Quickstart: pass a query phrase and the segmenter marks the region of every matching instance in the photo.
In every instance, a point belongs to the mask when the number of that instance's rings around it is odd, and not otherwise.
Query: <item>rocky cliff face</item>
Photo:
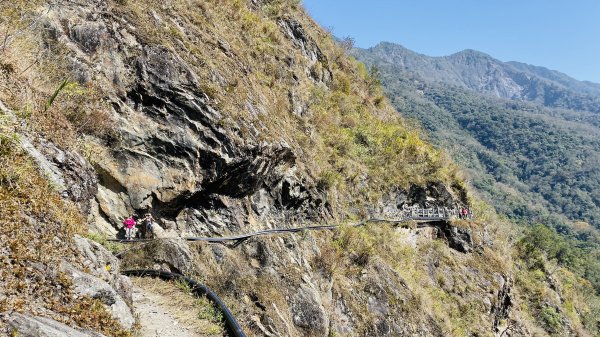
[[[28,126],[16,131],[34,140],[31,150],[63,186],[58,188],[65,199],[78,204],[92,232],[111,237],[118,236],[123,217],[150,211],[159,221],[158,240],[123,252],[120,263],[98,244],[77,236],[71,241],[78,263],[56,263],[76,294],[97,299],[126,330],[132,327],[130,282],[117,274],[121,268],[158,268],[200,277],[224,298],[250,335],[281,336],[392,335],[492,335],[513,319],[511,332],[528,325],[527,317],[512,311],[511,264],[500,257],[508,251],[492,237],[504,231],[482,214],[480,221],[451,223],[446,221],[402,228],[381,224],[358,228],[346,226],[337,231],[253,238],[238,247],[185,242],[181,236],[220,236],[270,228],[296,227],[305,224],[354,222],[368,216],[393,217],[403,206],[454,207],[468,203],[467,193],[451,164],[404,125],[363,67],[349,59],[294,1],[186,1],[150,2],[97,0],[85,2],[37,2],[29,9],[34,28],[23,28],[24,41],[12,39],[2,73],[11,90],[2,90],[2,97]],[[41,98],[55,91],[55,80],[67,76],[73,80],[55,102],[26,118],[19,102],[29,90]],[[19,329],[40,325],[60,331],[71,331],[41,318],[14,314],[3,319],[8,326]],[[40,49],[42,57],[26,71],[13,70],[28,64],[14,55]],[[63,121],[68,128],[57,137],[56,126]],[[37,78],[46,70],[51,85]],[[70,144],[63,139],[76,139],[78,144]],[[59,63],[56,69],[42,67]]]
[[[98,145],[91,159],[98,173],[98,191],[92,208],[98,210],[93,222],[108,234],[120,225],[120,219],[132,212],[139,214],[150,209],[163,220],[188,235],[197,236],[261,228],[263,222],[284,225],[306,221],[320,221],[335,216],[325,191],[318,188],[316,172],[303,162],[309,149],[304,148],[293,135],[276,135],[270,123],[262,119],[277,118],[281,112],[272,109],[287,109],[282,113],[309,113],[309,103],[299,91],[304,85],[327,89],[332,86],[333,73],[327,57],[299,20],[283,13],[273,18],[274,26],[266,26],[288,55],[273,55],[272,66],[282,72],[284,95],[290,101],[281,106],[271,105],[262,85],[254,83],[254,76],[262,75],[258,64],[241,53],[246,46],[233,47],[240,37],[223,38],[218,31],[204,30],[187,17],[180,17],[176,6],[162,6],[160,11],[146,12],[135,5],[127,6],[99,1],[93,6],[66,3],[51,9],[43,23],[51,43],[61,43],[71,50],[74,75],[81,81],[98,83],[112,109],[115,132]],[[177,19],[171,47],[159,45],[146,35]],[[277,5],[270,3],[257,5],[246,14],[257,18],[262,7]],[[190,41],[199,38],[195,47],[207,49],[192,55]],[[209,62],[234,64],[233,69]],[[208,13],[202,18],[214,25]],[[163,42],[172,42],[167,36]],[[249,93],[246,97],[237,91]]]
[[[260,132],[252,125],[245,125],[244,121],[232,119],[226,112],[216,108],[217,102],[208,96],[194,67],[179,54],[186,51],[145,43],[139,35],[138,27],[124,24],[114,16],[102,16],[103,11],[117,11],[120,6],[99,2],[95,6],[61,5],[60,10],[51,10],[46,24],[56,42],[61,41],[77,52],[77,78],[106,83],[107,99],[113,108],[117,131],[114,137],[110,138],[93,160],[99,175],[98,193],[96,198],[98,213],[95,220],[106,233],[111,233],[126,214],[151,209],[167,223],[173,224],[185,234],[195,236],[221,233],[225,230],[236,231],[247,226],[252,217],[258,218],[270,216],[283,223],[303,219],[319,220],[329,212],[323,193],[316,190],[314,179],[298,173],[297,156],[284,139],[261,139]],[[311,39],[306,36],[299,22],[281,17],[278,22],[283,33],[302,54],[307,67],[314,63],[324,64],[322,73],[318,74],[306,68],[306,75],[310,80],[325,83],[331,80],[326,58]],[[226,58],[238,62],[241,73],[248,72],[249,65],[239,62],[226,41],[219,40],[214,48]],[[249,99],[244,103],[250,114],[266,114],[265,106],[255,105]],[[212,83],[223,77],[208,66]],[[173,19],[153,13],[155,22]],[[192,34],[185,25],[179,28],[182,34]]]

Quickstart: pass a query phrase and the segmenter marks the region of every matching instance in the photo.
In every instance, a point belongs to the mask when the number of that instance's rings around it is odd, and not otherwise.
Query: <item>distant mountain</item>
[[[584,220],[600,229],[600,84],[578,81],[560,72],[516,62],[502,62],[486,54],[471,49],[443,57],[431,57],[416,53],[396,44],[381,43],[374,47],[364,50],[353,50],[354,55],[369,66],[376,65],[380,78],[394,106],[405,116],[416,119],[427,130],[432,141],[448,150],[455,160],[467,168],[473,185],[502,212],[512,218],[532,222],[550,223],[560,227],[570,220]]]
[[[477,92],[491,95],[495,97],[534,102],[550,107],[555,107],[600,112],[600,84],[576,80],[563,73],[545,68],[517,62],[502,62],[484,53],[469,49],[448,56],[438,57],[432,57],[416,53],[400,45],[386,42],[382,42],[374,47],[367,49],[357,49],[353,52],[358,58],[368,63],[374,63],[387,71],[433,83],[442,83],[466,88]]]

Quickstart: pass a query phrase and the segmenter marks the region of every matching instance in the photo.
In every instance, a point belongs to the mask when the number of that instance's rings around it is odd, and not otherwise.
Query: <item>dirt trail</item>
[[[198,302],[192,295],[185,293],[170,283],[154,279],[131,278],[134,284],[133,301],[135,312],[139,319],[140,324],[139,337],[190,337],[223,336],[223,330],[219,325],[207,320],[198,318],[198,313],[200,309]]]

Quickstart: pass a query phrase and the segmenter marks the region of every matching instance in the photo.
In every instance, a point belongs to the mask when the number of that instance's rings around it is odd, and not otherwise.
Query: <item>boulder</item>
[[[58,169],[66,187],[63,194],[83,208],[84,213],[89,213],[89,201],[93,199],[97,191],[97,181],[96,172],[92,166],[78,153],[71,151],[61,150],[50,142],[42,138],[36,139],[36,148]]]
[[[61,150],[52,143],[40,137],[34,137],[23,133],[20,138],[22,147],[35,161],[39,167],[63,197],[74,201],[85,214],[89,214],[90,210],[90,203],[97,191],[97,182],[95,170],[82,156],[75,152]]]
[[[74,241],[83,259],[83,264],[90,272],[93,276],[97,277],[106,282],[117,291],[117,292],[127,303],[131,303],[132,298],[131,285],[129,278],[120,274],[120,262],[113,254],[100,244],[91,240],[76,235]]]
[[[13,312],[7,318],[8,327],[6,333],[7,336],[33,337],[103,337],[104,335],[94,332],[78,330],[56,321],[49,318],[24,315],[19,313]]]
[[[292,297],[290,303],[290,307],[293,323],[307,332],[308,335],[314,335],[325,336],[328,334],[329,326],[329,319],[321,302],[319,294],[316,290],[303,283]]]
[[[113,318],[119,322],[124,328],[129,330],[133,328],[135,320],[130,309],[124,300],[110,284],[95,276],[83,272],[77,269],[69,263],[63,261],[60,266],[60,271],[68,275],[72,280],[75,294],[82,296],[86,296],[100,300],[107,308],[111,313]]]
[[[185,275],[192,275],[196,270],[194,260],[195,256],[190,249],[186,241],[179,239],[161,239],[142,246],[137,250],[131,251],[126,253],[122,256],[126,264],[125,268],[130,269],[148,268],[149,269],[160,269]]]

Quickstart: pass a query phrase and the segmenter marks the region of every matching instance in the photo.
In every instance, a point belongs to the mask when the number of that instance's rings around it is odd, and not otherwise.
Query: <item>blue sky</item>
[[[411,0],[303,0],[304,7],[321,25],[330,29],[338,37],[354,37],[356,46],[367,48],[383,41],[398,43],[414,51],[431,56],[443,56],[465,49],[479,50],[503,61],[518,61],[545,67],[563,72],[577,79],[600,83],[600,0]]]

